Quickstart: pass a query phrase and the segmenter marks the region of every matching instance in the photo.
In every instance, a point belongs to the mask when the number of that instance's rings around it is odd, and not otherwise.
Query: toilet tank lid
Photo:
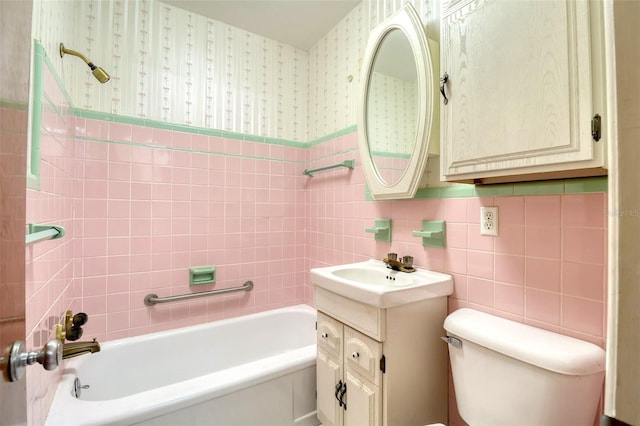
[[[529,363],[548,370],[567,375],[585,375],[598,373],[605,370],[605,351],[596,345],[584,341],[495,316],[467,308],[462,308],[448,315],[444,323],[444,328],[451,334],[463,340],[467,340],[479,345],[524,362]]]

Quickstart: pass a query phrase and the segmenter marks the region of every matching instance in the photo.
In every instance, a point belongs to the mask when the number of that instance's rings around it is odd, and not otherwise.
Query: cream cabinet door
[[[317,415],[319,419],[324,426],[343,426],[343,409],[339,404],[338,400],[335,396],[335,393],[341,391],[335,387],[342,384],[342,362],[339,363],[331,357],[323,350],[318,350],[316,363],[317,403]]]
[[[441,76],[447,73],[448,81],[442,85],[448,102],[441,96],[441,160],[442,180],[491,182],[529,180],[538,178],[570,177],[606,174],[606,151],[604,138],[597,143],[592,136],[592,118],[595,114],[604,115],[602,89],[602,20],[599,2],[567,0],[452,0],[443,4],[441,27]]]
[[[346,402],[347,406],[344,412],[344,422],[345,426],[376,426],[381,424],[381,395],[380,388],[372,383],[351,372],[349,368],[345,368],[345,382],[347,387],[346,398]]]

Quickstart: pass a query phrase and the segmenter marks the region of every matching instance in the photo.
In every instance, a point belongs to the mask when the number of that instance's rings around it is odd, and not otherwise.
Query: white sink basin
[[[415,272],[407,273],[388,269],[382,261],[372,259],[368,261],[342,265],[311,269],[311,280],[314,285],[351,299],[382,308],[386,308],[437,297],[444,297],[450,295],[453,290],[453,281],[450,275],[417,268]]]

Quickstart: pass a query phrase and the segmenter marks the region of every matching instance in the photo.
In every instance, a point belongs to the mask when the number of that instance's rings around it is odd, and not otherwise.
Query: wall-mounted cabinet
[[[448,181],[488,183],[606,175],[606,134],[607,114],[604,98],[604,34],[601,2],[566,0],[557,1],[453,0],[443,4],[441,27],[441,76],[447,75],[446,82],[441,83],[441,179]],[[591,122],[595,115],[600,115],[600,138],[592,136],[599,124]]]

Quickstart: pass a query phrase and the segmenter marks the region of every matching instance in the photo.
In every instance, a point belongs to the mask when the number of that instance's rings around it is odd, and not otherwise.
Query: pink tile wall
[[[50,171],[56,171],[41,193],[30,194],[29,208],[38,220],[66,221],[69,233],[64,244],[42,243],[34,254],[45,259],[46,271],[33,272],[29,303],[32,317],[51,323],[73,296],[72,309],[90,314],[84,335],[104,341],[300,303],[313,304],[313,290],[307,274],[310,267],[384,257],[389,251],[413,255],[418,265],[454,274],[456,290],[449,300],[450,310],[468,306],[604,345],[605,299],[605,194],[485,198],[458,198],[373,202],[365,200],[365,186],[357,151],[357,134],[353,132],[307,149],[205,136],[97,120],[77,118],[74,123],[75,143],[59,136],[50,138]],[[236,286],[249,279],[254,280],[254,291],[150,307],[143,304],[145,294],[171,295]],[[410,236],[424,218],[447,220],[447,249],[422,248],[420,239]],[[479,209],[482,204],[500,206],[500,237],[479,236]],[[217,265],[217,284],[189,288],[188,267],[208,264]],[[377,218],[393,218],[393,243],[379,243],[363,230]],[[356,170],[336,169],[308,177],[301,174],[302,169],[355,158]],[[64,298],[53,300],[44,298],[43,288],[62,291]],[[47,136],[59,133],[52,117]],[[34,330],[46,329],[49,324],[33,323]],[[452,409],[452,424],[460,420]]]
[[[74,213],[72,208],[73,186],[75,175],[74,144],[73,135],[74,117],[69,115],[66,101],[55,80],[44,66],[44,91],[50,101],[43,99],[42,123],[40,134],[41,159],[40,164],[40,190],[27,189],[26,222],[30,223],[62,225],[67,233],[62,239],[41,242],[26,246],[26,274],[25,281],[27,347],[31,350],[39,350],[54,334],[54,327],[71,303],[74,277],[73,270]],[[43,425],[62,370],[48,371],[41,368],[27,369],[28,421],[30,425]]]
[[[87,119],[78,119],[76,129],[77,139],[75,156],[84,165],[74,188],[74,211],[78,218],[73,249],[76,268],[75,309],[87,312],[91,318],[84,332],[101,340],[109,340],[208,321],[305,302],[304,283],[306,279],[306,195],[302,171],[306,154],[304,149],[214,137]],[[247,280],[253,280],[255,287],[250,293],[240,293],[148,307],[142,302],[149,292],[165,296],[238,286]],[[216,268],[216,285],[189,287],[189,267],[214,264]]]
[[[364,178],[357,160],[354,172],[337,171],[317,176],[307,182],[309,193],[308,235],[309,267],[313,267],[385,257],[388,252],[414,256],[414,262],[418,265],[454,275],[455,289],[449,300],[449,311],[469,307],[585,340],[604,347],[606,314],[606,193],[559,195],[431,199],[374,202],[365,201]],[[419,229],[423,219],[444,219],[447,223],[447,249],[423,248],[420,239],[411,236],[411,231]],[[357,147],[357,134],[351,133],[310,149],[310,158],[318,158]],[[498,237],[481,236],[479,229],[480,206],[499,206],[500,232]],[[372,224],[375,218],[392,218],[392,243],[375,242],[373,236],[363,231]],[[451,385],[451,400],[450,425],[464,424],[457,414]],[[313,289],[307,279],[306,302],[312,304]],[[324,162],[356,157],[357,150],[347,155],[339,155]]]

